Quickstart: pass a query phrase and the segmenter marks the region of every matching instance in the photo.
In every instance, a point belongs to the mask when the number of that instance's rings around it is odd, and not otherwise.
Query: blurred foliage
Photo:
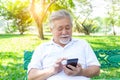
[[[119,3],[120,5],[120,0],[104,0],[108,3],[106,7],[107,11],[107,16],[108,20],[107,18],[107,24],[110,25],[108,26],[112,28],[113,35],[116,35],[115,26],[119,26],[120,25],[119,21],[120,23],[120,17],[119,19],[120,15],[119,12],[120,14],[120,8]]]
[[[12,32],[16,30],[17,30],[21,33],[19,34],[23,34],[26,30],[27,27],[32,23],[32,19],[29,12],[28,7],[29,3],[28,0],[23,0],[25,1],[19,0],[3,0],[5,1],[1,1],[0,4],[0,15],[4,17],[5,21],[6,19],[8,23],[9,24],[11,23],[9,22],[10,20],[12,25],[8,25],[6,26],[9,27],[5,29],[8,29],[5,31]]]
[[[105,13],[106,15],[104,18],[100,17],[99,19],[93,18],[94,16],[92,13],[96,7],[95,5],[92,5],[92,0],[35,0],[36,11],[39,15],[36,17],[38,17],[42,18],[40,22],[40,19],[36,19],[36,21],[38,28],[38,32],[41,31],[39,34],[43,34],[42,31],[43,33],[42,29],[46,29],[41,27],[47,27],[41,25],[47,24],[49,19],[48,18],[51,13],[52,12],[61,9],[65,9],[69,11],[73,17],[74,23],[74,27],[73,25],[74,30],[80,33],[85,33],[83,34],[89,35],[90,33],[99,32],[104,32],[106,35],[111,29],[112,33],[112,34],[116,35],[117,34],[115,30],[115,26],[120,26],[120,6],[119,7],[120,1],[118,0],[104,0],[106,6],[103,6],[106,11]],[[28,29],[26,28],[32,24],[30,23],[34,24],[30,14],[29,11],[30,0],[0,0],[0,16],[2,16],[7,20],[7,24],[8,24],[6,28],[6,32],[10,33],[15,31],[19,31],[21,35],[22,34]],[[42,11],[40,11],[42,3],[43,1],[43,7]],[[43,12],[44,12],[41,16],[40,14]],[[55,1],[52,3],[50,2]],[[42,16],[43,14],[44,16],[44,17]],[[40,23],[41,21],[41,24]]]
[[[24,63],[23,60],[23,54],[24,50],[28,50],[31,51],[35,49],[38,45],[47,41],[51,39],[51,35],[45,35],[45,40],[39,40],[38,36],[34,35],[26,35],[10,34],[0,34],[0,66],[1,64],[0,69],[0,79],[3,80],[23,80],[24,76],[26,75],[26,71],[24,70],[23,63]],[[76,38],[79,38],[87,40],[93,48],[94,49],[120,49],[120,36],[77,36],[73,35],[75,39]],[[100,76],[93,78],[96,79],[103,79],[101,80],[105,79],[116,78],[114,77],[119,78],[120,78],[120,73],[119,75],[120,69],[116,68],[118,69],[114,68],[116,69],[105,69],[101,70],[101,72]]]

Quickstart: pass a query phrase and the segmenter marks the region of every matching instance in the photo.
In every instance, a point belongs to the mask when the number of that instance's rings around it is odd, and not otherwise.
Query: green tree
[[[48,13],[50,13],[55,10],[62,9],[68,9],[70,6],[70,8],[74,6],[73,1],[71,0],[45,0],[47,1],[43,0],[40,0],[38,5],[36,2],[38,2],[34,0],[30,0],[30,11],[37,25],[40,39],[44,39],[43,30],[43,23],[45,19],[46,18]],[[38,7],[40,8],[38,10],[36,6],[39,5]]]
[[[119,15],[120,11],[120,8],[119,3],[120,5],[120,0],[105,0],[108,4],[106,8],[107,8],[108,12],[107,10],[108,14],[108,16],[110,24],[110,26],[111,26],[113,31],[113,35],[116,35],[115,28],[115,26],[119,24],[119,19],[120,13]]]
[[[120,15],[118,15],[117,26],[120,26]]]
[[[75,30],[77,30],[78,32],[82,32],[85,33],[86,35],[89,35],[93,29],[92,27],[94,27],[92,26],[93,25],[93,21],[91,22],[92,19],[90,19],[90,17],[92,12],[92,6],[91,4],[90,1],[87,1],[87,0],[76,0],[77,3],[79,2],[79,4],[78,3],[76,9],[77,12],[80,15],[76,16],[75,14],[74,17],[75,18],[75,24],[77,25],[75,26]],[[80,9],[78,10],[78,9]],[[78,12],[79,11],[79,12]]]
[[[104,17],[106,18],[102,19],[103,24],[105,27],[104,26],[105,30],[105,34],[107,35],[107,33],[110,29],[110,27],[109,27],[111,24],[111,19],[108,17]]]
[[[78,24],[79,20],[75,21],[75,26],[74,31],[80,32],[85,34],[86,35],[90,35],[90,33],[94,33],[94,32],[98,31],[98,24],[95,20],[91,19],[87,19],[85,23],[80,24],[79,22]]]
[[[104,18],[100,17],[97,17],[93,20],[97,21],[98,25],[98,33],[100,30],[100,32],[105,34],[106,35],[108,34],[106,33],[110,31],[110,26],[109,28],[110,24],[110,21],[108,17],[102,17]]]
[[[1,16],[5,17],[3,18],[7,20],[12,20],[12,22],[14,26],[12,26],[16,28],[15,29],[19,30],[20,34],[23,34],[25,32],[26,28],[27,27],[31,24],[32,20],[32,18],[30,16],[28,8],[28,1],[14,0],[16,1],[6,0],[5,1],[1,1],[0,6],[1,10],[0,8]]]

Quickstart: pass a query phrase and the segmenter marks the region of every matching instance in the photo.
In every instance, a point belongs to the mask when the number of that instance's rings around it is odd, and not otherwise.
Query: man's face
[[[63,46],[67,44],[70,40],[72,35],[72,25],[69,18],[65,17],[67,18],[63,18],[58,20],[54,20],[53,22],[54,26],[51,30],[51,31],[53,35],[54,42],[60,45],[64,45]]]

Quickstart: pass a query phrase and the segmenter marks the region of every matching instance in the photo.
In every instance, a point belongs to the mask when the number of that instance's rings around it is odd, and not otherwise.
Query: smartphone
[[[66,67],[70,69],[72,69],[67,66],[67,65],[71,65],[75,67],[76,67],[78,62],[78,58],[72,58],[74,59],[69,59],[68,58],[67,63]]]

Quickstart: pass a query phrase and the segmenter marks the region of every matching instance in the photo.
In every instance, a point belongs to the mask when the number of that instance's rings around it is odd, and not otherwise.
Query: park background
[[[0,80],[23,80],[26,74],[26,72],[23,65],[24,63],[24,51],[27,50],[32,51],[40,44],[50,40],[52,36],[49,29],[48,20],[49,16],[52,12],[60,9],[64,9],[68,10],[71,14],[73,18],[73,25],[74,23],[73,30],[73,37],[75,38],[79,38],[86,39],[90,44],[94,50],[100,49],[111,50],[116,49],[120,49],[120,5],[119,7],[120,1],[118,0],[0,0]],[[111,78],[119,80],[120,78],[120,68],[108,68],[104,69],[101,69],[101,75],[92,79],[98,79],[107,80],[105,79],[111,80]]]

